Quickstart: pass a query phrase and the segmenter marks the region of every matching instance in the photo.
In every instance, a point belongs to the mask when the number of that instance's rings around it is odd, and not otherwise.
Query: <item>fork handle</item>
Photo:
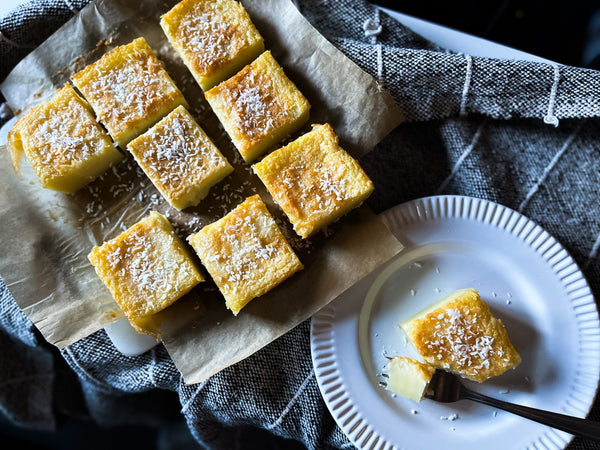
[[[600,422],[579,418],[529,407],[517,405],[483,395],[465,388],[464,387],[463,398],[472,400],[510,412],[531,420],[541,423],[577,436],[583,437],[595,440],[600,440]]]

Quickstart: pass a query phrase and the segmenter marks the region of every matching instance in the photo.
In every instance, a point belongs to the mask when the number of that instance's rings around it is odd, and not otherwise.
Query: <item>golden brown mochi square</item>
[[[224,217],[188,237],[189,242],[195,250],[209,273],[225,298],[226,306],[236,315],[251,300],[266,293],[296,272],[301,270],[303,266],[289,245],[262,201],[257,194],[248,198]]]
[[[287,215],[295,230],[302,238],[307,238],[317,231],[332,223],[359,205],[370,195],[374,188],[373,184],[355,159],[339,146],[337,136],[329,124],[313,126],[312,131],[303,135],[286,146],[275,151],[253,166],[254,171],[265,185],[275,200]]]
[[[168,39],[203,90],[209,89],[234,74],[261,54],[264,50],[263,38],[256,29],[244,7],[239,2],[232,0],[183,0],[161,17],[160,24]]]
[[[197,205],[208,193],[210,188],[232,172],[233,168],[190,114],[183,106],[179,106],[145,133],[130,142],[127,147],[152,182],[173,207],[180,209]]]
[[[71,77],[73,83],[91,105],[98,119],[106,128],[113,139],[123,148],[129,141],[145,131],[151,126],[179,105],[187,106],[186,100],[144,39],[139,37],[129,44],[116,47],[101,57],[102,58]]]
[[[68,193],[74,192],[104,173],[109,167],[122,159],[123,155],[113,144],[110,138],[94,118],[91,108],[75,91],[68,83],[63,88],[59,89],[51,99],[31,109],[15,123],[8,136],[8,146],[14,165],[18,169],[22,155],[25,154],[43,187]]]
[[[100,278],[108,288],[114,298],[130,321],[152,315],[166,308],[188,292],[204,279],[196,267],[183,243],[178,237],[169,221],[159,213],[154,211],[115,238],[93,248],[88,257]]]
[[[235,75],[205,93],[206,98],[245,161],[252,162],[266,151],[303,126],[308,121],[310,104],[284,72],[268,50]]]
[[[425,362],[435,367],[449,371],[478,382],[482,382],[516,367],[521,363],[521,357],[511,343],[505,328],[501,321],[493,316],[488,306],[480,297],[479,293],[473,289],[462,289],[451,294],[424,309],[400,325],[405,332],[409,340]]]

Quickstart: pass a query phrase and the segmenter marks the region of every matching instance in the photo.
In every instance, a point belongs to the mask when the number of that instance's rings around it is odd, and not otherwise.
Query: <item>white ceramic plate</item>
[[[382,218],[406,248],[392,261],[362,281],[313,317],[311,331],[312,356],[317,380],[326,403],[337,423],[358,448],[442,448],[449,449],[564,448],[571,439],[570,435],[489,407],[466,401],[450,404],[439,404],[427,399],[419,404],[392,394],[380,386],[381,374],[387,361],[385,357],[400,354],[416,356],[397,324],[434,301],[460,288],[474,287],[491,307],[493,313],[502,319],[523,360],[518,368],[481,384],[473,383],[476,390],[511,402],[582,417],[587,414],[593,402],[600,374],[600,326],[596,305],[587,283],[572,259],[558,242],[540,227],[517,212],[484,200],[454,196],[443,196],[414,200],[384,212]]]
[[[439,45],[448,50],[473,56],[490,57],[512,60],[524,60],[552,64],[556,64],[547,59],[481,38],[402,13],[385,8],[380,8],[386,13],[401,23],[428,40]]]

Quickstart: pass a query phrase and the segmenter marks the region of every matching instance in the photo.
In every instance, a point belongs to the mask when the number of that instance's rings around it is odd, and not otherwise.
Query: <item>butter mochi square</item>
[[[357,161],[339,146],[337,136],[329,124],[313,125],[312,131],[303,135],[286,146],[275,151],[253,166],[254,171],[265,185],[275,200],[287,215],[295,230],[301,237],[307,238],[317,231],[332,223],[359,205],[372,193],[374,186]]]
[[[15,123],[8,136],[8,146],[15,168],[19,169],[21,156],[25,154],[43,187],[68,193],[73,193],[96,178],[123,158],[122,152],[115,148],[110,138],[94,118],[91,108],[75,91],[68,83],[57,91],[51,99],[31,109]]]
[[[482,382],[516,367],[521,363],[521,357],[511,343],[505,328],[501,321],[492,315],[488,306],[480,297],[479,293],[473,289],[462,289],[453,293],[424,309],[400,325],[405,332],[409,340],[426,363],[478,382]]]
[[[195,250],[209,273],[225,298],[227,308],[237,315],[243,307],[253,299],[266,293],[296,272],[301,270],[303,266],[289,245],[262,201],[257,194],[248,198],[224,217],[188,237],[189,242]]]
[[[284,72],[268,50],[232,77],[211,89],[205,93],[206,98],[245,161],[250,163],[304,125],[308,121],[310,104]]]
[[[128,44],[117,47],[102,56],[99,60],[72,76],[71,80],[93,108],[99,121],[104,125],[113,139],[123,148],[132,139],[139,135],[179,105],[187,106],[187,102],[152,50],[143,38],[139,38]]]
[[[180,209],[197,205],[208,193],[210,188],[232,172],[233,168],[190,114],[183,106],[179,106],[145,133],[130,142],[127,147],[152,182],[173,207]]]
[[[188,292],[204,279],[196,267],[183,243],[175,233],[169,221],[159,213],[153,212],[115,238],[93,249],[88,257],[99,277],[109,289],[113,297],[130,321],[150,316],[166,308]]]
[[[203,90],[209,89],[234,74],[261,54],[264,50],[263,38],[255,27],[245,9],[239,2],[232,0],[183,0],[161,17],[160,24],[168,39]]]

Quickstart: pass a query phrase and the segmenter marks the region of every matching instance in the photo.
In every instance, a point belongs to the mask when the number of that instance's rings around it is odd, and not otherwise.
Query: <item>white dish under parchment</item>
[[[473,383],[476,390],[511,402],[585,418],[593,403],[600,374],[600,324],[594,298],[582,274],[564,248],[544,230],[517,212],[487,201],[459,196],[443,196],[415,200],[393,208],[383,214],[384,221],[406,247],[394,260],[368,277],[313,317],[311,331],[312,354],[317,381],[333,417],[358,448],[435,448],[442,442],[447,449],[564,448],[572,437],[568,434],[474,402],[442,404],[428,400],[418,403],[393,395],[378,384],[388,355],[416,355],[397,324],[434,301],[460,288],[472,287],[478,290],[491,309],[505,324],[510,337],[524,360],[518,368],[481,384]]]

